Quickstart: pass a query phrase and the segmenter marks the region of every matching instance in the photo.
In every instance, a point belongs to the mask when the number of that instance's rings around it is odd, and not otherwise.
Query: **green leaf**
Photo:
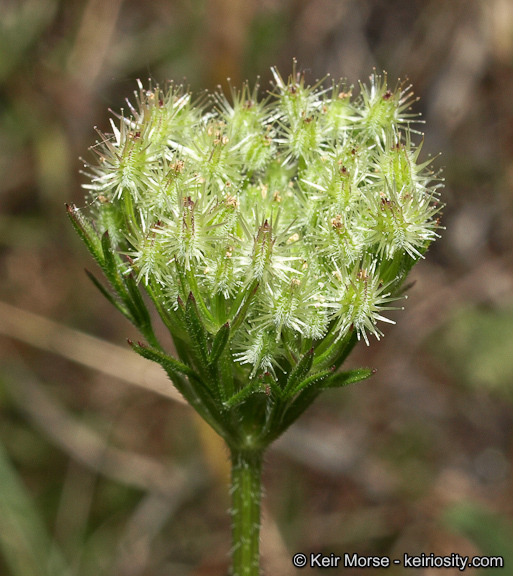
[[[190,294],[194,294],[197,296],[194,297],[196,308],[202,324],[204,324],[208,328],[210,332],[214,332],[217,328],[216,323],[211,313],[207,307],[201,295],[201,292],[198,287],[194,273],[190,270],[187,274],[187,278],[189,282],[190,290],[191,288]]]
[[[230,325],[227,321],[219,330],[214,338],[212,346],[210,353],[210,362],[213,363],[217,362],[224,350],[229,339],[230,331]]]
[[[104,269],[108,278],[119,278],[119,272],[113,247],[111,239],[108,231],[105,231],[101,238],[101,243],[104,259]]]
[[[134,311],[137,313],[137,317],[138,321],[142,323],[151,325],[151,321],[149,312],[143,299],[133,276],[130,272],[125,278],[125,284],[128,290],[129,295],[134,307]]]
[[[323,382],[333,374],[333,370],[326,370],[312,375],[301,382],[298,385],[291,394],[292,398],[294,396],[303,390],[310,387],[316,387],[318,384]],[[323,389],[323,386],[319,387]]]
[[[159,348],[160,345],[153,331],[151,320],[149,313],[135,281],[131,274],[124,277],[120,274],[121,259],[115,250],[107,230],[101,238],[101,245],[103,253],[104,261],[102,268],[107,279],[118,296],[123,302],[129,314],[124,314],[139,330],[152,346]]]
[[[244,299],[236,311],[235,316],[232,322],[232,326],[231,335],[233,336],[240,326],[244,320],[246,316],[249,306],[259,287],[259,282],[254,282],[249,288],[246,292]]]
[[[287,397],[307,375],[311,368],[313,363],[314,355],[314,349],[312,348],[307,352],[306,352],[298,363],[294,368],[291,373],[287,381],[286,385],[284,389],[284,397]]]
[[[235,368],[230,349],[230,347],[225,345],[224,349],[216,363],[217,374],[225,396],[227,398],[234,394],[235,388],[235,383],[234,372]]]
[[[167,369],[177,372],[185,376],[197,378],[199,379],[199,377],[193,369],[172,357],[167,355],[159,350],[143,345],[141,342],[135,343],[130,340],[128,340],[129,345],[133,348],[133,350],[143,357],[158,363],[167,371]]]
[[[222,437],[226,438],[227,428],[219,422],[220,413],[219,406],[211,391],[206,385],[200,376],[192,368],[156,349],[146,346],[139,342],[134,344],[131,340],[128,340],[129,345],[139,354],[146,359],[156,362],[161,365],[166,372],[177,389],[184,397],[195,409]]]
[[[101,245],[103,253],[104,261],[102,269],[107,279],[120,298],[124,301],[125,304],[132,314],[132,321],[137,327],[137,314],[134,315],[133,307],[124,281],[120,274],[119,269],[121,261],[118,255],[115,251],[108,231],[106,231],[102,236],[101,241]]]
[[[185,313],[186,327],[189,335],[193,343],[193,346],[197,356],[204,368],[206,368],[208,361],[207,338],[207,334],[204,326],[198,312],[196,301],[192,292],[190,292],[187,302]]]
[[[185,329],[184,314],[182,308],[180,307],[175,311],[168,308],[166,304],[167,299],[163,293],[161,286],[156,281],[151,281],[147,284],[143,284],[144,288],[154,305],[159,315],[173,339],[179,338],[183,340],[187,338],[187,333]]]
[[[354,347],[357,341],[357,335],[355,330],[351,331],[341,339],[335,341],[327,346],[323,347],[323,341],[316,349],[316,353],[313,365],[316,369],[327,368],[333,366],[338,367],[343,363]]]
[[[316,387],[309,386],[302,389],[297,396],[285,410],[279,410],[276,415],[272,424],[269,428],[269,433],[265,440],[269,444],[276,439],[292,425],[316,399],[319,395],[321,391]]]
[[[266,441],[271,442],[278,437],[300,417],[303,413],[315,400],[324,388],[325,389],[345,386],[370,377],[375,371],[368,369],[359,369],[336,374],[331,370],[319,372],[308,377],[298,381],[295,387],[285,395],[285,390],[283,397],[294,398],[286,408],[277,408],[273,418],[274,422],[269,427],[269,434],[266,438]],[[305,360],[305,356],[296,368],[296,374],[300,373],[299,367]],[[304,374],[305,366],[303,363],[302,370]],[[294,371],[289,380],[291,381]]]
[[[323,388],[325,389],[342,387],[362,381],[372,376],[376,371],[375,369],[362,368],[354,370],[336,373],[324,383]]]
[[[193,345],[192,347],[197,366],[204,380],[209,386],[210,391],[213,393],[218,401],[224,402],[229,394],[233,391],[233,386],[226,382],[230,389],[225,390],[225,382],[221,381],[219,370],[218,361],[228,341],[229,333],[229,324],[225,324],[221,329],[217,331],[212,350],[214,356],[212,357],[208,351],[208,334],[197,307],[196,300],[192,292],[190,292],[187,302],[185,313],[186,328]]]
[[[123,304],[116,299],[90,272],[86,270],[87,275],[104,296],[129,320],[136,326],[152,345],[159,346],[151,325],[151,318],[135,282],[132,277],[122,278],[119,271],[120,259],[113,246],[107,230],[100,239],[91,225],[74,206],[65,205],[69,216],[75,229],[103,271],[109,283]]]
[[[149,343],[156,348],[160,348],[161,347],[154,333],[150,315],[139,289],[132,274],[128,274],[125,278],[125,284],[128,290],[128,294],[125,303],[130,310],[134,318],[135,322],[134,322]]]
[[[244,388],[230,398],[224,403],[226,407],[231,408],[241,403],[247,399],[251,395],[256,392],[261,391],[261,383],[254,380],[253,382],[244,387]]]
[[[89,251],[93,257],[102,268],[104,265],[104,259],[100,240],[97,233],[89,222],[80,212],[75,205],[70,205],[66,204],[66,209],[71,222],[77,233],[85,244]]]
[[[281,387],[276,383],[272,377],[270,378],[269,378],[267,382],[264,382],[269,386],[271,391],[275,397],[282,401],[283,397],[283,391]]]
[[[103,294],[106,299],[113,305],[126,317],[131,321],[133,321],[130,313],[127,308],[112,295],[101,283],[89,270],[85,269],[86,274],[99,291]]]

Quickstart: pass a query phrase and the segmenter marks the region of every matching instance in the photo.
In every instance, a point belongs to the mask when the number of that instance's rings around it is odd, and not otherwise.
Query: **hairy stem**
[[[243,452],[231,449],[232,469],[232,483],[231,487],[232,503],[232,576],[259,576],[260,572],[259,536],[260,530],[260,508],[261,494],[262,452]]]

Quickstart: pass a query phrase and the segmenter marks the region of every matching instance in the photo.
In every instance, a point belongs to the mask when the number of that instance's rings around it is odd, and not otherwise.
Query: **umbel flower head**
[[[98,132],[101,138],[92,148],[97,162],[86,165],[89,214],[69,206],[71,220],[104,271],[112,291],[98,287],[141,331],[148,344],[132,344],[137,352],[162,364],[179,390],[230,444],[264,446],[287,427],[324,388],[366,378],[371,372],[334,373],[357,341],[383,336],[379,323],[394,323],[389,317],[407,274],[437,236],[441,179],[429,168],[430,162],[418,163],[420,148],[412,142],[414,116],[409,107],[415,100],[408,85],[389,86],[386,76],[371,75],[369,85],[361,85],[357,97],[345,82],[308,84],[295,69],[287,81],[273,68],[274,84],[270,91],[262,96],[258,85],[232,89],[229,98],[220,92],[196,100],[180,85],[138,87],[128,113],[115,114],[111,136]],[[139,285],[146,292],[173,337],[178,358],[166,354],[155,337]]]

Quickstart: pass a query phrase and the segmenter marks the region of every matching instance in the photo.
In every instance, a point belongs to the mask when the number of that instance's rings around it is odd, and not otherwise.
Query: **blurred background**
[[[291,557],[294,552],[382,554],[503,555],[507,573],[513,573],[513,5],[512,0],[190,0],[4,0],[0,5],[0,575],[5,576],[223,576],[227,571],[230,536],[227,451],[172,392],[160,372],[126,349],[126,337],[135,337],[133,328],[103,299],[82,271],[95,266],[67,220],[64,203],[85,204],[79,156],[92,159],[87,149],[97,139],[93,127],[109,132],[109,108],[118,111],[136,88],[136,78],[184,82],[195,92],[260,76],[263,89],[268,89],[272,64],[288,76],[294,56],[310,82],[327,75],[365,81],[374,68],[387,71],[390,80],[408,77],[421,100],[414,107],[426,120],[423,159],[443,153],[434,163],[445,175],[443,235],[411,275],[415,282],[395,327],[385,326],[386,338],[355,350],[349,364],[377,367],[377,376],[348,390],[327,392],[269,453],[266,466],[262,550],[267,575],[293,576]],[[417,569],[419,576],[460,574],[459,570]],[[372,575],[380,570],[346,569],[343,574]],[[413,573],[395,566],[385,572],[393,576]]]

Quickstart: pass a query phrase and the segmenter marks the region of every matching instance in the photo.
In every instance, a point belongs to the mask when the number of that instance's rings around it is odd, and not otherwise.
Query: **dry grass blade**
[[[56,445],[77,461],[98,472],[118,481],[145,490],[167,495],[189,490],[191,486],[189,475],[175,466],[172,470],[149,457],[109,446],[101,436],[67,412],[56,399],[49,395],[33,376],[24,371],[5,379],[5,387],[11,397],[34,425],[39,429]],[[202,475],[194,474],[195,478]]]
[[[25,311],[0,301],[0,333],[36,347],[53,353],[128,383],[169,398],[185,405],[183,398],[174,388],[160,366],[142,359],[131,351],[73,329],[67,327],[30,312]]]

